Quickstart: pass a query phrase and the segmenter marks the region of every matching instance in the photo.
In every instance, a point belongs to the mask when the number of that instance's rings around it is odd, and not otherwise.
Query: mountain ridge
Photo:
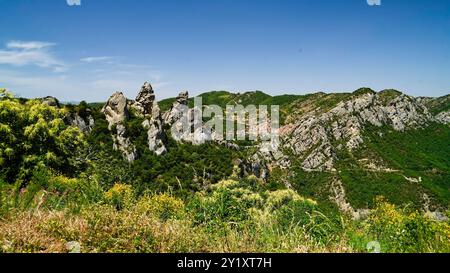
[[[201,94],[204,105],[216,104],[222,107],[230,103],[243,105],[254,104],[280,105],[282,123],[280,145],[281,149],[275,152],[269,147],[272,143],[242,144],[238,142],[216,142],[224,148],[237,150],[229,161],[239,170],[241,176],[253,175],[270,183],[277,183],[301,191],[307,190],[310,196],[326,202],[331,201],[344,211],[358,217],[360,211],[370,207],[371,201],[377,194],[390,196],[397,203],[413,202],[418,206],[423,206],[423,199],[431,200],[427,207],[445,208],[450,199],[447,193],[450,169],[450,163],[438,164],[446,161],[442,154],[450,151],[450,147],[444,143],[450,139],[448,123],[449,95],[435,98],[409,96],[397,90],[388,89],[377,92],[369,88],[360,88],[352,92],[327,94],[322,92],[304,95],[289,95],[271,96],[261,91],[256,91],[234,94],[227,91],[214,91]],[[161,159],[175,147],[171,143],[174,137],[168,133],[168,128],[179,116],[179,106],[192,107],[193,99],[184,91],[176,98],[156,102],[154,90],[147,82],[138,93],[136,100],[129,100],[120,92],[113,94],[106,104],[79,104],[90,110],[80,110],[80,106],[72,107],[67,121],[88,134],[92,131],[97,134],[99,124],[107,120],[104,134],[112,135],[112,148],[121,152],[129,162],[140,161],[140,157],[149,151]],[[428,167],[417,171],[402,162],[412,155],[396,151],[401,157],[394,162],[387,158],[383,147],[399,138],[415,134],[423,135],[422,145],[431,151],[429,156],[418,156],[417,163]],[[374,177],[378,184],[371,185],[373,194],[363,195],[364,189],[354,183],[362,177]],[[174,138],[175,142],[198,145],[199,134],[193,133]],[[384,179],[391,181],[400,189],[407,189],[408,194],[397,197],[390,193],[391,187],[380,182]],[[56,99],[49,97],[42,100],[47,104],[62,107]],[[434,136],[439,137],[434,141],[440,144],[441,152],[431,143]],[[368,197],[365,204],[361,202],[359,195]],[[411,148],[419,155],[423,150]],[[318,172],[324,179],[314,178]],[[326,190],[311,190],[319,186]],[[388,146],[395,151],[400,147]],[[429,127],[432,133],[424,133]],[[299,179],[305,181],[298,185]]]
[[[201,94],[204,106],[214,104],[224,107],[228,104],[264,104],[271,105],[279,101],[282,118],[281,137],[281,150],[274,152],[270,147],[271,143],[264,143],[253,145],[257,150],[255,153],[247,152],[239,166],[242,173],[269,181],[274,169],[281,168],[281,178],[288,187],[296,188],[288,181],[290,177],[297,175],[293,169],[307,177],[308,173],[319,172],[331,174],[328,180],[323,186],[329,189],[330,194],[326,197],[338,205],[339,209],[359,218],[366,208],[352,196],[347,201],[346,192],[354,190],[354,183],[350,183],[353,179],[340,173],[353,173],[353,168],[343,167],[342,163],[351,159],[357,163],[351,163],[358,168],[360,174],[371,175],[378,173],[377,175],[396,182],[399,188],[408,188],[411,193],[398,198],[398,202],[407,202],[411,200],[419,206],[423,205],[423,200],[431,200],[432,206],[438,208],[450,200],[447,194],[443,194],[448,186],[444,183],[437,187],[430,182],[435,179],[442,181],[450,179],[448,167],[444,166],[444,175],[438,177],[422,173],[413,177],[401,165],[399,171],[381,154],[374,152],[378,148],[372,144],[374,140],[392,132],[407,133],[432,128],[447,131],[440,138],[450,139],[448,121],[441,116],[448,113],[448,96],[437,98],[412,97],[393,89],[387,89],[377,92],[369,88],[361,88],[352,92],[327,94],[322,92],[304,95],[291,95],[271,96],[259,91],[232,94],[226,91],[214,91]],[[179,97],[157,104],[172,103],[171,107],[161,107],[161,112],[171,113],[180,104],[193,107],[193,98],[188,98],[187,92],[180,103]],[[195,133],[189,136],[183,136],[179,141],[197,142]],[[381,184],[373,189],[382,194],[387,193]],[[363,152],[371,156],[355,156],[356,151]],[[445,151],[450,151],[444,140],[442,144]],[[423,182],[413,186],[402,183]],[[371,130],[378,131],[376,135],[370,134]],[[369,198],[376,198],[375,194]],[[235,148],[240,149],[238,144]]]

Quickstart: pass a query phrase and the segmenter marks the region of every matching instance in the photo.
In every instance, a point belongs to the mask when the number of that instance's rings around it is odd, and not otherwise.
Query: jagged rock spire
[[[133,104],[133,107],[137,110],[140,115],[147,116],[152,114],[152,111],[153,105],[155,101],[155,96],[154,91],[150,83],[146,82],[145,82],[143,86],[141,88]]]
[[[176,101],[178,103],[183,105],[187,105],[188,103],[189,95],[188,91],[184,91],[182,92],[177,96]]]
[[[163,115],[163,120],[165,124],[167,124],[171,125],[180,119],[183,115],[184,114],[188,104],[189,95],[188,91],[182,91],[177,97],[172,106],[170,110]]]
[[[166,152],[165,141],[165,135],[163,129],[162,119],[159,107],[155,99],[154,91],[150,83],[145,82],[138,94],[135,101],[130,101],[124,96],[122,92],[117,92],[112,95],[102,110],[109,124],[109,128],[111,131],[114,142],[114,149],[121,151],[126,159],[131,162],[137,158],[137,154],[136,149],[129,137],[126,137],[126,128],[124,124],[129,117],[129,109],[131,108],[135,110],[137,115],[145,118],[142,124],[143,129],[147,130],[148,138],[148,145],[149,149],[159,155],[160,155]]]
[[[128,117],[127,99],[126,98],[122,92],[115,92],[109,99],[105,105],[102,109],[102,113],[105,114],[107,120],[109,124],[109,130],[114,125],[124,122]]]
[[[108,126],[109,130],[111,130],[114,143],[114,149],[121,151],[126,159],[130,162],[134,161],[136,159],[137,155],[135,146],[132,144],[130,139],[126,137],[126,129],[123,123],[128,119],[128,103],[127,99],[122,92],[116,92],[110,97],[108,101],[103,108],[102,111],[105,115],[108,122]]]

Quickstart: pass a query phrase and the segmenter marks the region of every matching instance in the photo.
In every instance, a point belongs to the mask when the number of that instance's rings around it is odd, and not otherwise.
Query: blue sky
[[[261,90],[273,95],[286,93],[303,94],[319,91],[332,92],[351,91],[363,86],[369,86],[376,90],[395,88],[412,95],[439,96],[450,93],[450,0],[381,0],[381,6],[369,6],[366,0],[149,0],[81,0],[81,6],[68,6],[65,0],[0,0],[0,87],[5,87],[22,96],[33,97],[52,95],[66,101],[105,101],[112,92],[118,90],[124,91],[128,97],[133,98],[144,81],[150,81],[156,90],[158,99],[174,96],[184,89],[193,95],[212,90],[227,90],[237,92]]]

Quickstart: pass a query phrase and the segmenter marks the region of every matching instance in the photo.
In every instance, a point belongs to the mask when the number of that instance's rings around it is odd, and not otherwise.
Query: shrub
[[[80,170],[77,169],[78,163],[76,157],[86,144],[84,134],[76,127],[69,126],[64,123],[64,119],[66,114],[65,110],[43,104],[38,100],[28,100],[23,102],[18,99],[5,97],[6,99],[0,99],[0,176],[9,183],[13,183],[17,180],[22,180],[25,184],[29,181],[36,166],[50,168],[69,175],[74,174]]]
[[[161,220],[166,221],[170,219],[180,219],[184,216],[185,210],[184,202],[181,200],[171,196],[167,194],[158,194],[156,195],[144,196],[137,202],[136,209],[139,213],[146,214],[151,214],[157,217]]]
[[[313,239],[320,243],[327,244],[332,240],[339,237],[339,235],[342,231],[337,221],[330,216],[328,216],[321,212],[316,202],[310,199],[305,199],[292,190],[280,190],[268,193],[265,208],[271,210],[275,216],[277,221],[277,226],[284,232],[288,233],[297,228],[301,228],[306,233]]]
[[[50,190],[54,190],[60,192],[65,192],[69,190],[72,191],[76,190],[80,185],[80,180],[75,178],[68,178],[64,176],[60,175],[59,176],[53,177],[49,179],[49,188]]]
[[[291,201],[285,205],[281,207],[276,211],[276,215],[278,222],[283,229],[287,230],[292,227],[295,226],[305,227],[311,224],[313,212],[316,207],[312,203],[298,200],[294,201]]]
[[[315,201],[309,199],[305,199],[299,195],[299,194],[294,191],[290,189],[287,189],[283,190],[279,190],[267,193],[267,199],[266,204],[270,209],[274,210],[279,208],[292,202],[298,202],[296,201],[308,203],[312,205],[316,205]]]
[[[105,193],[105,197],[108,203],[109,203],[114,206],[117,210],[120,210],[132,204],[134,200],[134,195],[132,187],[129,185],[122,184],[118,183],[116,183],[112,188]]]
[[[199,224],[201,223],[214,226],[217,225],[236,224],[245,220],[249,219],[249,209],[255,207],[260,207],[263,200],[261,196],[245,188],[239,187],[239,182],[231,180],[220,181],[218,184],[212,186],[213,191],[209,194],[197,193],[189,205],[191,211],[194,215],[195,222]]]
[[[402,210],[395,206],[386,202],[384,198],[378,197],[375,202],[377,206],[367,220],[365,228],[368,233],[373,235],[381,244],[383,252],[414,252],[418,253],[429,252],[445,252],[450,250],[450,224],[447,222],[439,222],[432,219],[419,212],[415,211]]]

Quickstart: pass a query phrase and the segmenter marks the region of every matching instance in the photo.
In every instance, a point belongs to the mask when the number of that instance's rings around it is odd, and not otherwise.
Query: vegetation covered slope
[[[350,154],[341,155],[343,159],[338,162],[339,176],[346,189],[349,202],[357,208],[364,208],[371,207],[375,196],[380,195],[384,196],[390,201],[396,204],[410,204],[418,208],[423,207],[430,197],[434,200],[428,205],[447,207],[450,201],[449,190],[450,173],[448,160],[450,128],[444,125],[435,124],[423,129],[410,130],[403,132],[398,132],[384,128],[369,128],[365,134],[365,146]],[[368,162],[379,162],[378,167],[372,164]]]
[[[241,105],[245,106],[250,105],[276,105],[280,106],[280,114],[282,121],[292,110],[292,103],[297,100],[308,97],[309,96],[295,95],[287,95],[271,96],[261,91],[255,91],[235,94],[227,91],[212,91],[210,92],[202,93],[197,97],[201,97],[203,105],[217,105],[225,109],[227,105]],[[171,99],[166,99],[159,102],[162,111],[166,111],[169,110],[176,98],[169,98]],[[189,98],[189,107],[193,107],[194,103],[194,98]]]
[[[383,252],[450,252],[450,223],[448,219],[438,221],[430,212],[437,208],[445,215],[449,202],[449,129],[447,125],[434,123],[424,128],[410,129],[400,132],[388,127],[368,127],[364,132],[364,145],[350,153],[344,150],[337,154],[336,171],[305,171],[293,156],[290,170],[273,166],[268,181],[240,171],[239,164],[253,153],[254,149],[231,149],[223,145],[211,143],[198,146],[176,142],[168,136],[168,153],[159,157],[147,149],[146,132],[141,129],[142,118],[133,115],[126,123],[127,134],[133,137],[139,156],[132,164],[124,160],[121,154],[113,149],[113,141],[100,105],[90,107],[88,112],[85,103],[78,105],[64,105],[60,108],[48,105],[41,100],[27,100],[16,98],[2,91],[0,101],[0,252],[68,252],[73,250],[74,241],[85,252],[366,252],[367,242],[379,241]],[[229,95],[241,102],[258,102],[269,105],[278,101],[288,117],[300,116],[309,108],[326,112],[342,101],[353,97],[355,93],[271,97],[257,92],[245,95]],[[370,209],[365,217],[357,219],[342,211],[330,197],[334,179],[339,179],[345,188],[346,200],[356,209]],[[87,112],[94,118],[95,126],[87,134],[66,120],[68,115],[85,116]],[[214,93],[206,101],[210,104],[220,104],[220,95]],[[430,210],[424,210],[424,193],[430,198]],[[367,164],[367,158],[378,163],[373,170]],[[371,90],[358,90],[363,93]]]

